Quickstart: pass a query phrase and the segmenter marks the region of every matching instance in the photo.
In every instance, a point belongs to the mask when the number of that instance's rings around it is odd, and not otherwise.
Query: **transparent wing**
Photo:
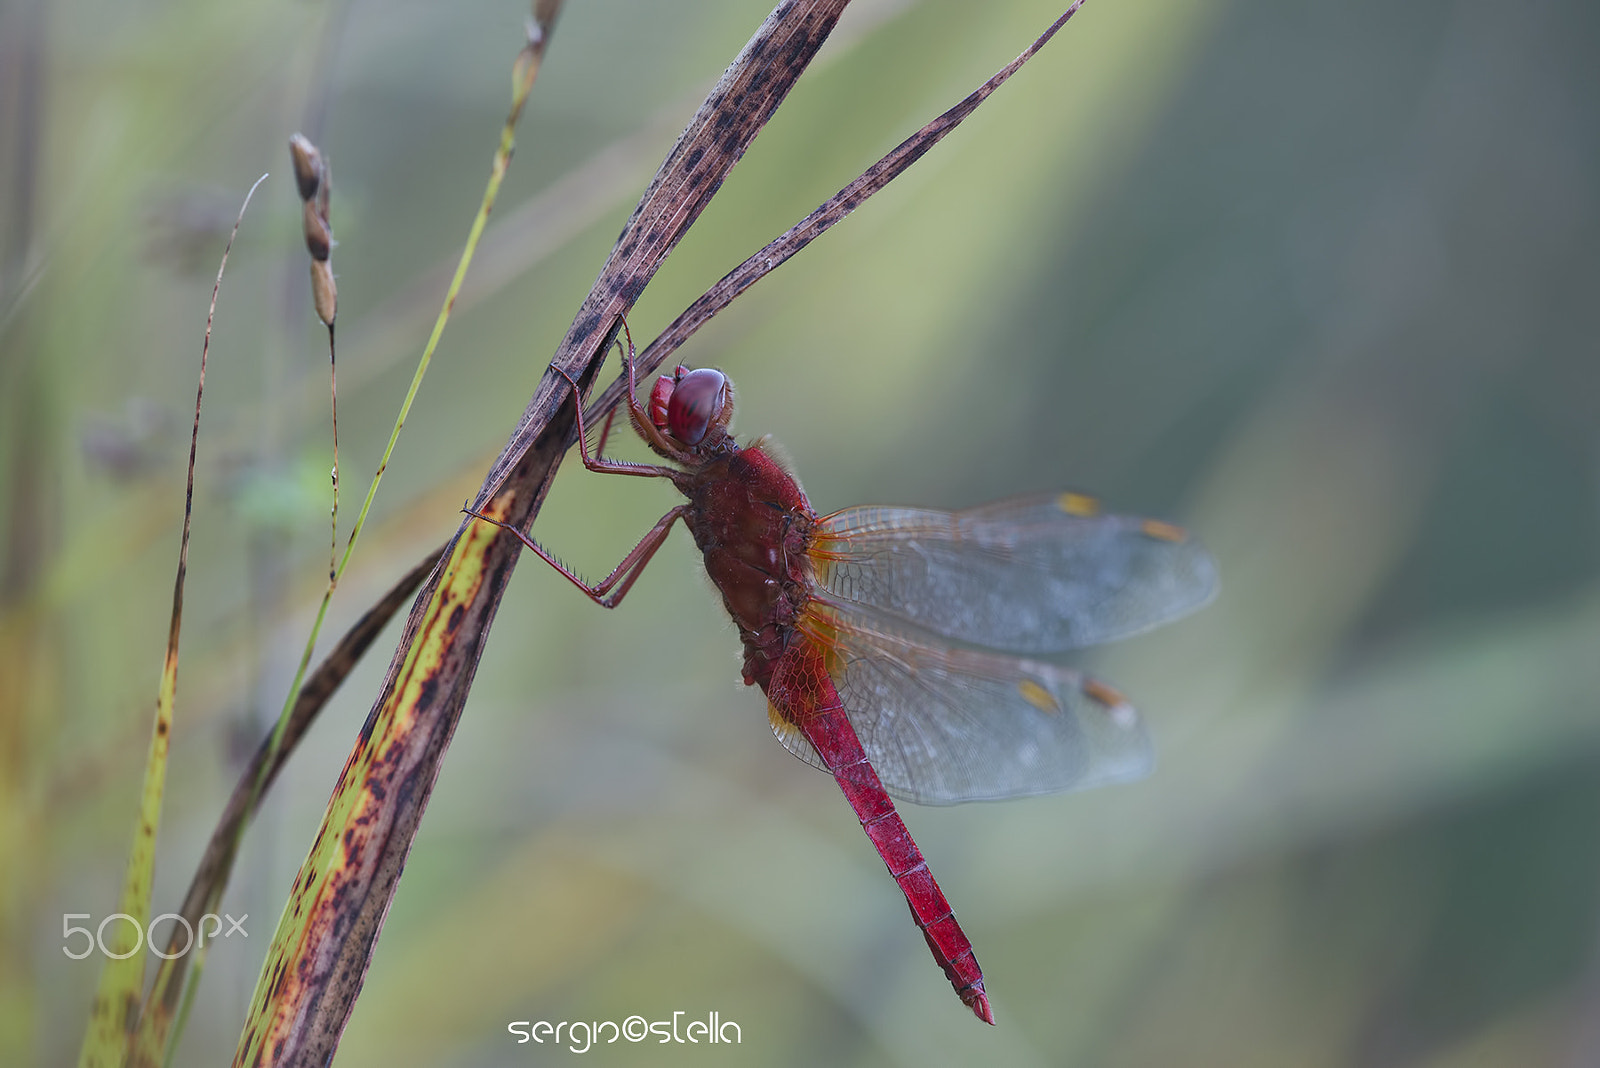
[[[963,643],[1024,654],[1056,653],[1132,635],[1191,612],[1215,595],[1217,569],[1207,552],[1182,529],[1163,522],[1120,516],[1101,516],[1093,499],[1068,493],[1015,498],[960,512],[878,507],[851,508],[818,520],[809,552],[821,588],[828,600],[863,605]]]
[[[1134,709],[1118,692],[1075,671],[1043,662],[992,652],[950,647],[935,638],[858,609],[812,604],[800,624],[800,636],[826,648],[829,672],[861,744],[890,795],[921,804],[946,804],[1052,793],[1142,777],[1153,763],[1149,743]],[[819,768],[826,765],[804,736],[775,709],[770,712],[774,731],[792,753]]]

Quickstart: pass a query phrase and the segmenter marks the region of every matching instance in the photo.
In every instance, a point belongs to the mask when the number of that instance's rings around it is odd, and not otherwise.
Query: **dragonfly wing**
[[[819,584],[831,600],[866,606],[962,643],[1023,654],[1052,654],[1135,634],[1193,611],[1215,595],[1217,569],[1207,552],[1181,528],[1158,521],[1100,514],[1092,498],[1068,493],[1015,498],[960,512],[878,507],[851,508],[818,520],[809,553]]]
[[[799,727],[791,720],[774,704],[769,702],[769,723],[775,735],[789,752],[803,761],[820,770],[832,772],[825,760]]]
[[[827,649],[828,670],[857,736],[890,795],[921,804],[947,804],[1052,793],[1138,778],[1148,773],[1153,761],[1149,743],[1135,710],[1119,693],[1079,672],[1048,663],[992,652],[951,647],[861,609],[813,604],[799,625],[802,635]],[[801,732],[773,712],[773,728],[790,752],[820,768],[826,765]]]

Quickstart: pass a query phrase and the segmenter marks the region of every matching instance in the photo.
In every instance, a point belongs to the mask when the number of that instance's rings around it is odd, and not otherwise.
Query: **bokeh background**
[[[579,1056],[512,1042],[507,1022],[720,1015],[743,1028],[739,1047],[598,1046],[584,1063],[1404,1066],[1600,1065],[1600,231],[1600,9],[1585,0],[1099,1],[923,163],[702,331],[682,356],[735,377],[743,432],[777,436],[821,511],[866,501],[954,507],[1064,485],[1192,527],[1220,560],[1223,596],[1195,618],[1081,659],[1140,703],[1160,753],[1150,780],[1080,795],[904,813],[979,950],[1000,1027],[979,1027],[953,997],[832,782],[783,753],[738,675],[737,642],[685,536],[677,534],[619,612],[601,612],[529,557],[511,587],[342,1048],[340,1065],[552,1063]],[[207,384],[173,761],[160,842],[156,912],[174,908],[244,755],[276,714],[319,593],[327,544],[326,348],[310,311],[285,139],[304,129],[334,164],[345,529],[377,459],[487,175],[525,14],[518,3],[7,0],[0,12],[0,867],[0,1062],[62,1064],[74,1057],[99,963],[64,958],[59,916],[115,910],[170,605],[194,377],[214,266],[243,191],[268,169],[223,282]],[[570,0],[520,132],[519,150],[484,250],[397,452],[324,644],[426,549],[444,539],[523,406],[644,183],[707,87],[766,13],[765,0]],[[641,302],[631,324],[643,341],[729,268],[1015,54],[1058,12],[1041,0],[857,0],[832,42]],[[274,923],[395,642],[391,631],[324,714],[255,826],[224,906],[251,934],[215,946],[178,1064],[229,1058]],[[668,488],[594,476],[566,464],[535,533],[585,572],[601,575],[672,501]]]

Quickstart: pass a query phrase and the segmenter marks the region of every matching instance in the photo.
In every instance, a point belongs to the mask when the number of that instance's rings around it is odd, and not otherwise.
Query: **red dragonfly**
[[[772,730],[792,754],[832,774],[904,895],[934,957],[963,1002],[984,1022],[994,1022],[981,971],[966,936],[890,798],[936,805],[1043,794],[1139,777],[1151,766],[1149,744],[1131,704],[1113,688],[1042,657],[1134,634],[1197,609],[1215,592],[1215,567],[1207,553],[1181,529],[1165,522],[1100,514],[1094,500],[1071,492],[1025,496],[955,513],[911,508],[857,507],[818,517],[794,477],[766,449],[765,438],[741,447],[728,431],[734,407],[732,383],[718,369],[685,369],[657,378],[646,410],[639,402],[631,351],[625,359],[631,422],[652,450],[679,467],[603,459],[609,417],[592,455],[586,442],[579,388],[578,441],[590,471],[669,479],[688,499],[667,513],[605,579],[591,587],[518,529],[506,527],[601,606],[616,607],[680,517],[689,528],[744,642],[743,680],[765,691]]]

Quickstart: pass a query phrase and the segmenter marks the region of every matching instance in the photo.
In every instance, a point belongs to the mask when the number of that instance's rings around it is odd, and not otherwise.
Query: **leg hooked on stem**
[[[619,604],[655,553],[664,542],[673,522],[688,512],[689,506],[685,504],[674,508],[664,516],[604,579],[591,586],[526,534],[512,525],[465,507],[463,511],[469,515],[507,530],[532,551],[585,593],[592,600],[604,608],[614,608]]]

